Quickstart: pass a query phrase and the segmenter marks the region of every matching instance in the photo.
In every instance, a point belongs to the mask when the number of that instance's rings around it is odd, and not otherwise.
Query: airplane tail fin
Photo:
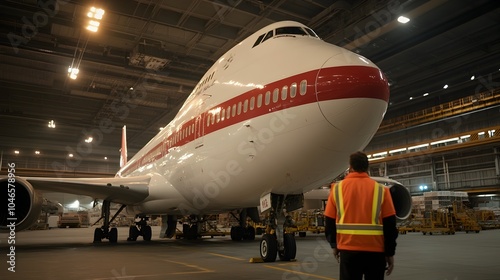
[[[126,125],[124,125],[122,129],[122,136],[120,154],[120,168],[124,166],[127,162],[127,150],[126,131]]]

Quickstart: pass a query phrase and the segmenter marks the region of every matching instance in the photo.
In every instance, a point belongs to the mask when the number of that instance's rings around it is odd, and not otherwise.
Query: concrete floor
[[[166,279],[275,279],[292,280],[315,279],[338,279],[338,267],[323,236],[311,234],[304,238],[297,237],[297,262],[249,263],[250,258],[259,256],[259,235],[256,241],[248,242],[232,242],[229,237],[206,238],[194,241],[162,239],[154,238],[158,235],[159,227],[153,227],[153,241],[147,243],[141,242],[125,242],[129,228],[119,228],[119,241],[116,245],[105,242],[96,245],[91,244],[94,228],[70,229],[57,229],[20,232],[16,234],[15,263],[15,273],[9,271],[6,233],[0,234],[0,279],[133,279],[137,280]],[[454,235],[423,235],[417,232],[399,236],[396,259],[396,265],[393,274],[385,279],[426,280],[459,280],[466,279],[495,280],[500,279],[500,229],[468,234],[460,232]]]

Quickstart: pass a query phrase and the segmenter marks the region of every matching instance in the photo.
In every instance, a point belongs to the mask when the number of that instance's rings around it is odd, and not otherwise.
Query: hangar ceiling
[[[108,1],[40,0],[5,0],[0,3],[0,97],[0,147],[5,157],[38,158],[42,168],[52,168],[55,161],[64,161],[69,153],[80,154],[85,162],[102,163],[107,155],[111,174],[117,170],[121,127],[126,124],[130,157],[170,121],[203,74],[219,57],[238,42],[257,30],[275,21],[292,20],[301,22],[312,28],[324,40],[362,54],[378,65],[391,81],[391,98],[387,117],[392,117],[497,87],[500,74],[500,2],[479,0],[410,0],[392,1],[370,0],[361,1],[325,0],[215,0],[112,0]],[[106,10],[97,33],[84,29],[87,11],[93,5]],[[69,78],[67,68],[78,63],[80,71],[76,80]],[[91,132],[96,139],[92,147],[81,144]],[[411,19],[403,25],[396,20],[402,14]],[[57,127],[52,129],[46,124],[53,119]],[[14,150],[20,150],[20,155],[14,155]]]

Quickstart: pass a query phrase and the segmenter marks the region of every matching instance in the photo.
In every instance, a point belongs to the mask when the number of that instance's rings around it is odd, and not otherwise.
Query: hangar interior
[[[391,94],[388,110],[379,130],[365,150],[371,157],[371,175],[388,176],[401,182],[416,196],[425,192],[420,186],[427,186],[429,191],[466,191],[477,198],[476,203],[500,207],[500,5],[499,1],[403,0],[399,1],[361,0],[352,1],[334,0],[267,0],[259,1],[153,0],[107,1],[7,0],[1,2],[0,85],[2,100],[0,106],[0,147],[4,164],[1,173],[6,174],[5,163],[15,161],[19,175],[30,176],[98,177],[111,176],[118,170],[121,127],[127,125],[128,157],[132,156],[171,120],[204,73],[221,55],[244,38],[268,24],[283,20],[294,20],[308,25],[324,40],[365,56],[380,67],[389,80]],[[96,33],[86,29],[87,14],[91,5],[101,8],[105,11]],[[396,21],[402,15],[411,20],[406,24]],[[68,72],[69,68],[79,68],[79,73]]]

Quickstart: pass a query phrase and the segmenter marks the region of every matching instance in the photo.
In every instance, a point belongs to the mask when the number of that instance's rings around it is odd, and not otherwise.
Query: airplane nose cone
[[[319,71],[316,80],[316,96],[321,112],[326,119],[334,128],[348,136],[352,137],[371,138],[378,128],[386,111],[389,98],[389,89],[387,80],[381,71],[372,63],[362,57],[352,54],[357,60],[355,64],[339,65],[339,59],[338,55],[332,57],[327,60]]]

